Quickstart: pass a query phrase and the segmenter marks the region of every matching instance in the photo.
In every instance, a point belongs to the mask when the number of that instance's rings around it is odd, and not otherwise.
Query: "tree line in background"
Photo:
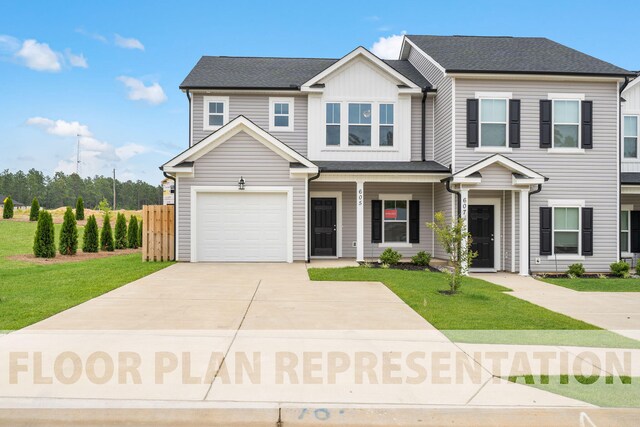
[[[20,171],[13,173],[6,169],[0,175],[0,194],[12,197],[13,201],[19,201],[27,206],[36,197],[42,207],[53,209],[63,206],[73,206],[79,196],[83,197],[86,206],[92,208],[97,207],[104,198],[111,204],[113,200],[113,178],[101,176],[82,178],[75,173],[68,175],[58,171],[51,177],[45,175],[41,172],[32,168],[26,173]],[[118,209],[141,209],[143,205],[162,204],[162,189],[160,185],[154,186],[140,180],[134,182],[130,180],[123,182],[116,179],[116,204]]]

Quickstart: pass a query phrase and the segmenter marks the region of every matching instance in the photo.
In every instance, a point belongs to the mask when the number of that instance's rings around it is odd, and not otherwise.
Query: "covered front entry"
[[[333,257],[337,256],[337,197],[311,197],[311,256],[328,256]]]
[[[468,222],[469,226],[469,232],[472,237],[472,250],[478,254],[473,262],[473,266],[477,268],[485,268],[492,269],[495,267],[494,262],[494,205],[470,205]]]

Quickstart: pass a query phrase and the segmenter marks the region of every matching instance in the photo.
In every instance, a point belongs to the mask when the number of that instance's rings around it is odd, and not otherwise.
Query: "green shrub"
[[[610,268],[611,274],[617,277],[627,277],[629,276],[630,266],[627,262],[621,261],[617,262],[615,262],[611,264],[610,263]]]
[[[76,204],[76,211],[75,216],[76,220],[84,220],[85,217],[84,212],[84,206],[83,199],[82,197],[78,197]]]
[[[7,196],[5,200],[4,199],[3,212],[3,218],[5,219],[9,219],[13,218],[14,214],[14,207],[13,202],[11,196]]]
[[[130,218],[127,237],[128,247],[134,249],[138,248],[138,224],[136,216],[132,215]]]
[[[106,198],[103,198],[98,204],[96,207],[97,210],[100,210],[106,213],[109,213],[111,210],[109,203]]]
[[[567,271],[567,275],[570,275],[576,277],[580,277],[584,275],[585,271],[585,269],[582,263],[580,263],[570,264]]]
[[[98,252],[99,244],[98,233],[98,229],[97,222],[94,215],[90,215],[88,219],[84,229],[83,244],[82,252],[90,253],[94,253]]]
[[[142,247],[143,239],[143,220],[141,219],[138,225],[138,247]]]
[[[127,240],[127,225],[125,216],[121,213],[118,213],[116,218],[115,229],[115,249],[124,249],[128,247]]]
[[[414,265],[423,266],[428,266],[432,257],[431,254],[424,251],[419,251],[416,255],[411,258],[411,260]]]
[[[50,213],[46,211],[42,211],[39,215],[34,242],[33,250],[35,257],[42,258],[54,258],[56,253],[55,242],[55,235],[52,217]]]
[[[37,221],[39,216],[40,208],[38,200],[34,196],[31,206],[29,218],[30,221]]]
[[[402,257],[402,255],[398,252],[391,248],[386,248],[380,256],[380,262],[383,264],[394,265],[398,264],[398,263]]]
[[[114,251],[114,241],[113,237],[112,230],[110,223],[109,212],[105,213],[103,225],[100,238],[100,244],[101,250],[106,251]]]
[[[77,251],[78,239],[78,232],[75,218],[71,207],[67,207],[64,216],[62,227],[60,232],[59,251],[61,255],[75,255]]]

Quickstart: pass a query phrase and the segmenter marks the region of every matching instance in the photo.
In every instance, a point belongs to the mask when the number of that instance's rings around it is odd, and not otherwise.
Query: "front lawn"
[[[591,278],[538,278],[538,279],[548,283],[578,291],[591,292],[640,292],[640,279],[607,278],[605,279]]]
[[[172,263],[142,263],[140,254],[118,255],[105,258],[74,262],[45,265],[9,260],[6,256],[31,253],[36,224],[30,222],[0,220],[0,330],[12,330],[27,326],[50,316],[166,267]],[[60,225],[56,224],[56,242],[59,236]],[[80,241],[83,229],[79,229]]]
[[[556,344],[605,347],[623,347],[640,348],[640,343],[589,324],[552,311],[504,293],[508,289],[476,278],[464,277],[460,293],[452,296],[442,294],[437,291],[448,289],[445,275],[437,272],[374,269],[359,267],[331,269],[308,269],[311,280],[324,281],[367,281],[382,282],[415,311],[454,341],[519,344]]]

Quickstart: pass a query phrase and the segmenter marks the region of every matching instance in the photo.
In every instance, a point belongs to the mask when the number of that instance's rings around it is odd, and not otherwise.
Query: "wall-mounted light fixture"
[[[245,188],[245,181],[243,177],[241,176],[238,182],[238,189],[240,190],[244,190]]]

